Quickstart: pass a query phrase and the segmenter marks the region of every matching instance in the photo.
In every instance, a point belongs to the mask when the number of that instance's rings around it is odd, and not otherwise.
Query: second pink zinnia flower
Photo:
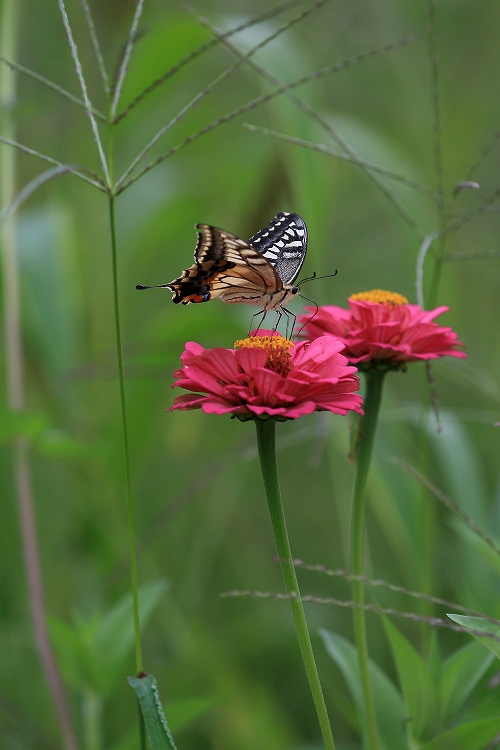
[[[263,331],[264,335],[254,336],[235,343],[235,349],[218,348],[207,350],[197,343],[188,342],[181,357],[182,367],[173,374],[177,381],[173,387],[180,387],[192,392],[177,396],[171,409],[182,410],[200,408],[207,413],[225,414],[231,413],[244,418],[296,418],[314,411],[326,410],[345,416],[350,409],[362,414],[362,398],[354,392],[360,387],[355,367],[349,366],[346,358],[340,353],[345,346],[332,336],[320,336],[313,341],[294,344],[281,336]]]
[[[348,300],[349,309],[333,306],[322,306],[314,317],[303,315],[299,318],[305,325],[306,336],[313,338],[329,334],[338,338],[345,344],[344,354],[350,362],[364,368],[376,362],[397,368],[407,362],[436,359],[444,356],[463,357],[467,355],[457,347],[464,346],[451,328],[438,325],[433,319],[447,311],[448,307],[439,307],[430,311],[424,311],[417,305],[410,304],[402,295],[381,290],[353,294]]]

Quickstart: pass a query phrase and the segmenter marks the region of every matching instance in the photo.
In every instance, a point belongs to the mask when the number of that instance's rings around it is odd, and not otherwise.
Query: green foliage
[[[405,726],[406,720],[403,700],[401,695],[392,682],[376,663],[370,660],[370,677],[373,690],[377,723],[381,746],[385,750],[405,750]],[[338,634],[325,630],[321,630],[320,634],[327,652],[335,662],[341,671],[346,681],[360,719],[360,726],[364,728],[364,723],[363,719],[364,709],[357,652],[355,646],[349,641]],[[365,736],[364,742],[368,741]]]
[[[234,588],[282,590],[250,426],[197,412],[165,414],[175,394],[169,387],[185,341],[227,347],[247,332],[251,310],[236,304],[173,306],[165,289],[136,293],[136,283],[167,283],[192,261],[196,222],[210,222],[248,238],[281,210],[298,211],[308,223],[310,242],[305,274],[339,272],[337,277],[309,285],[307,294],[320,304],[345,305],[349,293],[378,287],[399,291],[415,302],[415,264],[423,236],[439,228],[438,202],[386,177],[392,202],[360,167],[244,128],[243,121],[340,150],[335,137],[291,100],[282,95],[190,143],[117,198],[119,291],[140,581],[171,580],[167,607],[160,598],[163,584],[147,588],[142,621],[156,608],[144,642],[145,669],[155,673],[162,688],[167,718],[182,749],[281,750],[318,747],[317,726],[285,602],[220,599],[219,592]],[[12,467],[14,438],[28,437],[44,588],[53,642],[80,744],[120,750],[137,750],[135,698],[124,677],[133,670],[130,599],[116,602],[116,591],[127,591],[129,577],[122,441],[115,352],[106,195],[66,172],[31,193],[16,215],[21,289],[26,410],[19,414],[0,409],[0,466],[2,486],[0,625],[0,745],[8,750],[62,747],[47,684],[34,647]],[[367,567],[372,575],[498,616],[499,557],[387,458],[396,455],[423,471],[495,539],[500,539],[500,496],[498,490],[500,343],[498,331],[498,256],[476,260],[444,261],[436,303],[451,308],[442,318],[467,345],[468,361],[433,364],[444,429],[437,435],[424,368],[417,363],[388,377],[369,485]],[[437,1],[440,125],[446,205],[454,222],[474,210],[473,218],[446,239],[445,256],[498,251],[498,141],[500,101],[497,95],[499,5]],[[386,750],[406,748],[402,725],[410,715],[414,741],[433,749],[486,747],[495,737],[500,695],[487,684],[495,641],[439,630],[430,662],[428,625],[408,631],[411,641],[388,625],[401,694],[391,679],[393,664],[378,620],[369,635],[380,731]],[[293,91],[364,158],[436,189],[429,41],[425,39],[303,85]],[[347,568],[352,467],[348,463],[347,419],[315,414],[278,426],[279,466],[293,550],[305,560]],[[322,7],[259,52],[255,60],[276,77],[289,81],[427,28],[426,4],[415,0],[340,1]],[[93,137],[84,109],[24,74],[11,113],[19,141],[64,163],[100,170]],[[115,128],[115,176],[119,176],[156,132],[238,58],[219,43],[198,56],[147,97]],[[138,39],[128,66],[119,113],[155,79],[212,37],[195,19],[159,0],[146,0]],[[338,749],[359,750],[360,700],[350,612],[310,605],[307,613],[344,677],[340,679],[329,656],[319,653]],[[56,3],[33,0],[22,5],[17,61],[81,97]],[[244,64],[162,136],[150,154],[152,159],[227,113],[276,86]],[[124,46],[135,3],[90,3],[110,77]],[[93,105],[106,112],[106,101],[79,2],[66,2]],[[196,10],[220,28],[229,29],[263,8],[254,1],[240,6],[200,0]],[[236,36],[231,41],[247,50],[308,5],[295,7]],[[302,593],[350,598],[343,582],[300,571]],[[381,605],[443,617],[440,607],[381,590]],[[31,182],[47,165],[21,153],[16,162],[16,191]],[[472,173],[481,189],[453,191],[488,145],[491,149]],[[429,293],[438,243],[431,248],[424,267],[424,293]],[[494,627],[456,614],[464,628]],[[411,228],[395,201],[411,213],[418,229]]]
[[[462,647],[453,653],[444,661],[439,683],[440,703],[445,721],[453,717],[461,708],[468,697],[488,668],[493,660],[493,656],[481,645],[473,643]]]
[[[125,660],[132,649],[134,638],[131,595],[127,594],[109,609],[101,614],[97,613],[89,618],[75,616],[73,625],[56,618],[51,618],[51,635],[65,679],[76,690],[88,691],[102,698],[109,696],[122,672]],[[168,588],[166,580],[162,579],[140,587],[139,596],[141,622],[144,627]]]
[[[156,681],[153,675],[146,675],[139,677],[129,677],[128,682],[137,694],[146,727],[147,734],[151,748],[151,750],[177,750],[163,711]]]
[[[500,642],[490,637],[481,637],[480,632],[492,634],[498,639],[500,636],[500,625],[480,617],[458,615],[456,614],[449,614],[448,617],[458,624],[465,628],[469,628],[477,632],[470,633],[495,654],[500,659]]]
[[[486,719],[481,721],[477,721],[462,725],[442,734],[435,738],[430,742],[421,747],[421,750],[484,750],[498,735],[500,731],[500,719]]]
[[[387,619],[383,621],[392,650],[404,696],[407,711],[409,732],[414,740],[422,742],[432,738],[440,729],[442,724],[438,691],[427,666],[416,650],[409,642]]]

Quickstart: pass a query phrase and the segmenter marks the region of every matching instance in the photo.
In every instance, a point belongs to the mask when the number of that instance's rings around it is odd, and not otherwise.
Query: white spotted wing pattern
[[[275,268],[284,284],[292,284],[296,279],[304,262],[307,250],[307,229],[305,223],[301,217],[294,213],[279,212],[266,229],[261,229],[248,242],[259,251]]]

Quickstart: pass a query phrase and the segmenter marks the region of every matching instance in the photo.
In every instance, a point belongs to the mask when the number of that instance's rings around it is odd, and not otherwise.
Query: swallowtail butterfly
[[[258,232],[247,242],[229,232],[210,225],[198,224],[198,240],[194,254],[195,264],[182,272],[181,276],[170,283],[159,286],[172,290],[172,302],[185,304],[206,302],[212,299],[219,298],[228,303],[244,303],[260,307],[263,312],[275,309],[279,312],[299,291],[299,287],[293,285],[305,260],[307,248],[307,228],[301,217],[294,213],[279,212],[269,225]],[[150,288],[138,284],[137,289]]]

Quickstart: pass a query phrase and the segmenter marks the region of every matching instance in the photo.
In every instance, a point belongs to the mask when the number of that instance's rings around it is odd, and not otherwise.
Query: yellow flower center
[[[265,367],[274,371],[285,377],[293,368],[290,350],[294,343],[280,335],[276,336],[253,336],[235,342],[234,349],[247,348],[257,348],[262,349],[267,353],[268,357]]]
[[[390,308],[404,304],[408,304],[408,300],[401,294],[379,289],[375,289],[370,291],[352,294],[349,298],[355,301],[365,301],[378,304],[382,304]]]

